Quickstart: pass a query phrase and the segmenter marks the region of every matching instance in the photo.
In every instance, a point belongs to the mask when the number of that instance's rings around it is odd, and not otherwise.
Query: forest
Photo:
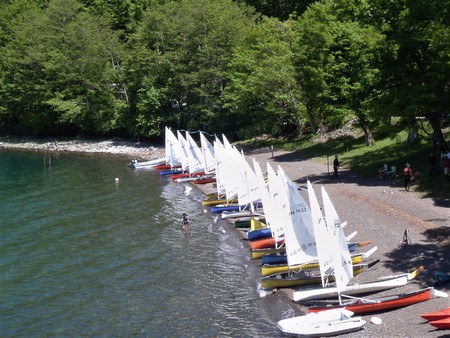
[[[322,131],[335,130],[351,120],[357,121],[367,145],[374,143],[377,135],[384,136],[407,130],[410,142],[416,138],[420,128],[426,128],[437,145],[447,147],[443,130],[450,118],[450,0],[101,0],[3,0],[0,4],[0,133],[9,135],[62,136],[100,136],[151,139],[160,138],[166,125],[175,129],[202,130],[212,133],[225,133],[232,139],[243,139],[265,134],[297,139]]]

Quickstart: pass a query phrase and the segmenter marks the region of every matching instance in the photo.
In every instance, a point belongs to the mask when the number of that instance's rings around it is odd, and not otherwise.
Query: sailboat
[[[283,225],[287,257],[288,257],[288,267],[307,264],[315,262],[318,258],[317,238],[321,236],[325,242],[329,236],[327,233],[321,234],[323,232],[322,228],[314,225],[313,219],[320,218],[313,213],[313,209],[307,206],[297,187],[289,178],[279,166],[278,168],[278,174],[274,179],[269,178],[270,183],[277,180],[284,185],[284,189],[279,189],[279,194],[282,213],[285,218]],[[319,260],[320,274],[304,270],[296,271],[261,277],[261,288],[268,288],[290,287],[299,285],[316,284],[321,282],[326,272],[329,281],[334,281],[334,275],[328,274],[328,270],[324,272],[320,258]],[[350,275],[362,273],[366,265],[357,265],[353,266],[351,262],[350,253],[346,259]],[[335,255],[341,257],[342,252],[337,249],[333,248],[333,252],[327,260],[333,259]],[[344,238],[345,244],[341,250],[349,250]],[[322,244],[327,248],[328,244]],[[320,207],[318,211],[320,214]]]
[[[417,269],[409,273],[405,273],[391,276],[386,276],[374,281],[360,284],[346,284],[344,288],[341,289],[337,286],[328,286],[320,288],[300,289],[293,291],[293,300],[296,302],[300,302],[308,300],[334,297],[338,296],[339,292],[344,295],[359,295],[393,288],[405,285],[419,274],[424,269],[422,266]],[[325,216],[327,223],[334,224],[340,224],[339,217],[329,196],[324,187],[322,185],[321,191]],[[308,187],[308,192],[313,189],[309,182]]]
[[[321,270],[322,282],[322,286],[326,287],[328,276],[334,275],[338,294],[338,300],[332,304],[328,302],[322,305],[317,302],[313,305],[308,307],[308,312],[318,312],[333,309],[346,309],[351,311],[356,314],[365,313],[377,312],[395,308],[407,306],[428,300],[433,296],[440,297],[449,297],[446,293],[437,290],[431,287],[407,293],[375,298],[366,298],[345,296],[346,300],[342,300],[342,292],[346,290],[348,283],[352,277],[351,268],[352,263],[348,258],[349,256],[342,244],[342,240],[343,234],[340,227],[340,223],[334,210],[330,208],[330,201],[325,189],[321,189],[324,200],[324,209],[327,214],[323,217],[311,183],[308,180],[308,195],[309,195],[314,228],[316,232],[317,248]]]
[[[342,290],[353,276],[352,264],[349,252],[341,228],[340,222],[332,221],[332,217],[323,217],[315,194],[309,181],[308,182],[308,194],[310,202],[311,214],[312,221],[316,238],[316,244],[320,267],[321,279],[323,286],[333,276],[337,286],[338,290]],[[359,330],[367,323],[359,317],[352,318],[353,312],[343,308],[323,312],[321,317],[314,317],[312,313],[305,315],[281,320],[277,323],[277,327],[284,333],[294,334],[306,336],[333,336]]]

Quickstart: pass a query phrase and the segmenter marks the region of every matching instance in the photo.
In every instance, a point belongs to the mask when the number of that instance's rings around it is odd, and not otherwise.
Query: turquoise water
[[[257,266],[250,261],[247,247],[232,227],[213,216],[201,204],[204,195],[189,183],[174,183],[168,178],[162,178],[154,171],[136,171],[126,167],[127,159],[122,157],[63,154],[52,156],[51,165],[44,163],[44,154],[38,153],[0,151],[0,294],[0,337],[64,336],[145,337],[263,337],[279,335],[274,323],[266,319],[262,307],[263,300],[257,290]],[[184,234],[181,228],[181,212],[187,212],[191,218],[190,233]]]

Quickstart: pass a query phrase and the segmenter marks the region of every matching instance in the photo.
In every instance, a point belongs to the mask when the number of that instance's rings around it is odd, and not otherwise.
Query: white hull
[[[158,158],[160,159],[156,159],[142,162],[138,162],[134,160],[129,164],[130,167],[138,169],[139,168],[150,168],[154,167],[158,165],[164,164],[166,163],[166,159],[164,158]]]
[[[385,279],[368,283],[349,285],[340,293],[346,295],[356,295],[380,291],[398,287],[403,286],[407,284],[409,279],[407,275],[404,275],[389,279]],[[338,296],[338,287],[325,287],[327,288],[305,289],[301,289],[293,292],[293,299],[295,302],[299,302],[307,300],[329,298]]]
[[[338,311],[334,310],[323,311],[318,313],[310,313],[306,315],[281,320],[277,323],[277,327],[284,333],[294,335],[306,337],[313,337],[334,336],[359,330],[367,323],[359,317],[350,317],[354,314],[352,312],[344,309],[338,309]]]

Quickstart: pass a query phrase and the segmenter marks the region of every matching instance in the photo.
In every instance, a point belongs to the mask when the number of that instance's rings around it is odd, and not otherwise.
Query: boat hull
[[[275,248],[275,245],[277,244],[279,247],[284,241],[284,239],[279,241],[276,244],[275,240],[273,237],[269,237],[271,238],[266,238],[255,240],[250,242],[250,246],[252,250],[258,249],[269,248]]]
[[[255,240],[264,238],[268,238],[272,236],[272,232],[270,228],[262,228],[264,229],[252,230],[247,232],[247,236],[248,240]]]
[[[344,302],[340,305],[322,306],[312,306],[308,308],[308,312],[318,312],[331,309],[342,308],[344,307],[356,314],[371,313],[379,312],[397,308],[404,307],[429,300],[432,295],[433,288],[429,288],[403,294],[372,299],[368,301],[361,301],[361,299],[352,299],[351,302]]]
[[[430,321],[429,324],[439,329],[450,329],[450,317],[448,317],[438,320]]]
[[[292,266],[290,267],[287,265],[282,264],[280,265],[275,265],[267,266],[263,265],[261,269],[262,275],[263,276],[267,276],[275,274],[286,273],[290,271],[295,271],[315,269],[319,269],[319,261],[296,266]],[[358,255],[353,257],[352,258],[352,262],[353,264],[357,264],[362,262],[362,255]]]
[[[266,289],[280,288],[298,286],[304,285],[321,284],[322,280],[319,273],[318,277],[306,276],[308,275],[297,276],[288,274],[280,274],[262,277],[261,280],[261,288]],[[364,266],[353,266],[353,275],[358,275],[364,271]],[[328,278],[329,282],[334,281],[333,275]]]
[[[353,313],[344,309],[339,309],[339,311],[334,310],[326,311],[319,313],[313,313],[291,318],[285,319],[278,321],[277,326],[280,331],[286,334],[294,335],[302,337],[314,337],[335,336],[360,330],[364,326],[366,322],[359,317],[351,317]]]
[[[251,250],[251,259],[259,259],[263,257],[263,256],[267,254],[278,253],[285,253],[285,249],[283,248],[276,249],[271,247],[272,248],[267,248],[255,249]]]
[[[382,280],[369,283],[358,284],[348,285],[345,290],[341,291],[341,294],[346,295],[360,295],[380,291],[398,287],[406,285],[408,282],[408,276],[402,276],[387,280]],[[338,296],[338,287],[327,287],[325,288],[308,290],[302,289],[293,292],[293,300],[296,302],[300,302],[315,299],[333,298]]]
[[[433,321],[443,319],[449,317],[450,317],[450,306],[449,308],[443,309],[441,310],[428,313],[422,314],[421,315],[422,318],[429,321]]]

